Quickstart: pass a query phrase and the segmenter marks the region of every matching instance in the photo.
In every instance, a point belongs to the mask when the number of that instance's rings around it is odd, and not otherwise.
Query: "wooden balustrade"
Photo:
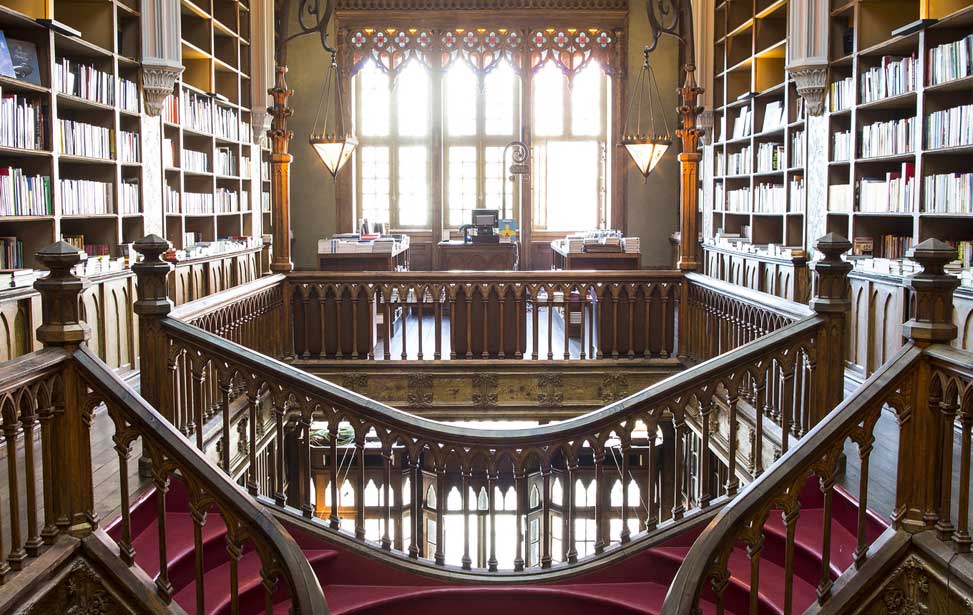
[[[315,273],[296,273],[287,275],[285,297],[293,326],[293,351],[296,358],[334,360],[424,360],[475,359],[587,360],[607,358],[647,359],[676,357],[678,342],[675,326],[683,274],[676,272],[551,272],[533,272]]]
[[[705,272],[707,276],[741,287],[775,296],[790,301],[806,304],[810,300],[811,286],[811,276],[807,256],[802,253],[794,257],[774,256],[767,254],[742,252],[731,248],[709,243],[703,245]]]
[[[917,300],[913,319],[906,323],[903,334],[910,340],[821,422],[718,515],[695,542],[673,582],[662,611],[666,615],[698,613],[701,598],[716,604],[719,611],[741,598],[730,580],[730,556],[734,549],[745,549],[749,562],[749,613],[760,613],[760,569],[764,543],[778,513],[782,522],[785,565],[782,588],[784,613],[801,612],[810,607],[826,612],[848,612],[861,605],[864,587],[870,593],[903,543],[896,535],[927,533],[960,554],[970,550],[970,456],[973,421],[973,355],[950,346],[957,333],[953,318],[952,294],[959,281],[944,273],[943,266],[955,258],[955,250],[936,240],[928,240],[915,248],[915,257],[924,270],[909,281]],[[875,480],[868,471],[883,407],[895,412],[896,437],[884,435],[884,445],[893,447],[895,498],[891,529],[880,536],[870,527],[868,504]],[[857,454],[857,518],[852,531],[857,545],[844,570],[833,560],[832,535],[837,523],[832,505],[836,484],[849,454]],[[818,607],[797,596],[794,565],[800,512],[809,500],[820,501],[824,517],[813,521],[820,544],[804,545],[822,554],[821,570],[816,593]],[[954,436],[959,426],[959,466],[954,473]],[[868,563],[875,558],[878,567],[869,568]],[[867,581],[856,575],[871,575]]]
[[[296,614],[315,615],[328,612],[323,593],[304,554],[279,523],[212,464],[168,422],[121,380],[86,344],[92,332],[83,319],[80,298],[87,284],[70,272],[80,259],[79,251],[62,241],[36,254],[51,273],[34,285],[41,298],[43,320],[36,337],[46,347],[0,365],[0,424],[3,428],[4,488],[7,528],[0,528],[0,585],[14,572],[24,569],[64,536],[110,540],[107,534],[98,532],[95,498],[95,480],[90,428],[98,414],[113,425],[111,436],[117,455],[117,472],[109,480],[117,481],[121,518],[116,538],[117,550],[107,550],[97,557],[116,557],[124,570],[136,566],[132,539],[134,522],[129,513],[135,502],[130,483],[133,449],[141,450],[149,461],[157,506],[154,519],[159,531],[158,549],[159,573],[154,577],[155,593],[166,603],[172,603],[173,589],[168,577],[167,540],[167,498],[174,489],[188,501],[194,526],[198,556],[194,562],[198,610],[203,613],[206,597],[203,584],[202,531],[206,523],[227,525],[227,555],[230,567],[231,612],[237,612],[236,564],[243,552],[257,552],[264,581],[262,587],[268,607],[288,597]],[[132,589],[138,602],[155,612],[159,607],[142,587]],[[138,576],[128,576],[128,582],[139,584]]]

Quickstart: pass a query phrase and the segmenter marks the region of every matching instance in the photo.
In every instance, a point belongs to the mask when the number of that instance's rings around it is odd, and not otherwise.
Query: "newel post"
[[[938,402],[931,408],[931,367],[927,361],[921,361],[915,370],[912,382],[902,387],[902,399],[896,408],[900,434],[896,504],[892,515],[897,527],[913,532],[931,529],[938,520],[942,473],[940,456],[945,428],[952,431],[952,425],[944,426]],[[922,266],[922,271],[909,278],[913,297],[912,318],[903,325],[903,334],[916,345],[949,344],[957,336],[957,328],[953,321],[953,292],[960,282],[956,277],[945,273],[944,266],[958,257],[956,249],[937,239],[929,239],[914,247],[913,259]]]
[[[53,467],[53,475],[59,477],[59,486],[52,494],[57,526],[60,530],[80,538],[91,533],[97,525],[94,513],[90,429],[93,409],[87,405],[87,389],[75,363],[71,361],[62,374],[62,397],[55,402],[55,417],[51,424]],[[37,339],[46,347],[60,347],[71,353],[90,338],[90,328],[81,319],[80,295],[87,285],[86,281],[74,275],[72,268],[81,262],[81,252],[62,240],[36,253],[36,258],[49,271],[49,275],[36,281],[33,287],[41,294],[42,310],[42,323],[37,332]]]
[[[854,266],[841,257],[853,246],[845,237],[834,233],[829,233],[818,240],[815,247],[825,256],[813,264],[815,293],[810,306],[826,322],[817,337],[815,389],[812,395],[808,429],[814,426],[842,402],[844,395],[844,365],[847,352],[847,320],[851,305],[849,293],[848,275]]]
[[[174,266],[160,257],[170,248],[170,243],[154,233],[134,242],[133,247],[144,258],[132,266],[138,280],[138,298],[134,304],[134,311],[139,317],[140,389],[142,397],[172,423],[172,403],[166,403],[167,390],[165,385],[168,366],[168,350],[165,336],[161,327],[161,321],[174,307],[168,296],[168,276]]]

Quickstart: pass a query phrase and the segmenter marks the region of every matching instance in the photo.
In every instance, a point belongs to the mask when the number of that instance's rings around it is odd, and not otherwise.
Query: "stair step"
[[[194,529],[192,517],[189,513],[169,512],[166,515],[166,547],[170,571],[194,552]],[[133,541],[133,547],[136,551],[136,562],[153,579],[159,572],[160,568],[158,554],[159,544],[158,519],[151,522]],[[203,545],[209,544],[225,535],[226,527],[220,514],[209,514],[202,532]]]
[[[230,563],[226,562],[214,568],[205,571],[205,595],[204,599],[205,615],[216,615],[228,609],[230,602]],[[256,550],[250,549],[243,554],[237,566],[238,592],[242,603],[247,601],[247,593],[258,589],[262,583],[260,558]],[[196,613],[196,584],[194,580],[178,590],[174,597],[175,601],[189,613]],[[312,568],[338,557],[338,552],[333,550],[306,550],[305,554]],[[263,604],[262,593],[259,598],[259,604]],[[245,610],[242,612],[258,612]]]
[[[398,612],[411,601],[450,598],[456,601],[454,609],[462,609],[465,615],[493,613],[498,605],[508,606],[516,612],[522,612],[530,598],[553,598],[550,612],[560,612],[566,604],[577,605],[582,602],[588,611],[594,606],[599,605],[613,612],[647,615],[658,615],[668,589],[666,585],[655,583],[603,583],[589,584],[498,586],[432,586],[426,587],[404,586],[330,585],[324,589],[331,615],[353,615],[358,612],[394,609]],[[274,615],[285,615],[289,614],[290,602],[285,601],[275,605]],[[702,603],[702,612],[708,614],[716,612],[715,606],[709,603]],[[539,610],[531,607],[530,612],[537,615]]]

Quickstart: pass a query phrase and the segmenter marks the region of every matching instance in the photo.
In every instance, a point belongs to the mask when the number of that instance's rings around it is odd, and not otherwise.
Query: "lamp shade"
[[[358,144],[357,138],[350,135],[327,135],[323,136],[313,136],[309,142],[334,178],[350,158]]]
[[[623,139],[622,143],[644,177],[648,177],[657,165],[672,143],[670,139],[655,137],[631,137]]]

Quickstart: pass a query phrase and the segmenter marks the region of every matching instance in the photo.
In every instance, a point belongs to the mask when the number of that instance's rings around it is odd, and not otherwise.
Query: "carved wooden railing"
[[[162,293],[169,270],[157,257],[168,247],[161,241],[141,241],[136,246],[146,257],[138,267],[141,295],[136,307],[149,337],[142,346],[155,349],[143,362],[143,392],[182,432],[195,435],[196,444],[250,492],[281,510],[291,506],[322,527],[341,529],[383,548],[446,565],[446,544],[463,544],[459,568],[495,571],[508,564],[516,571],[572,563],[588,551],[599,555],[614,543],[627,544],[633,536],[702,512],[730,497],[774,460],[774,447],[784,451],[837,402],[824,386],[832,383],[834,365],[817,354],[843,339],[842,316],[825,309],[845,292],[847,271],[839,256],[849,245],[843,240],[818,244],[827,257],[820,265],[820,313],[804,312],[804,319],[774,320],[753,296],[740,300],[739,319],[768,317],[745,330],[755,339],[746,345],[743,334],[726,336],[737,348],[601,410],[553,425],[503,430],[452,426],[416,417],[353,393],[166,314]],[[385,296],[410,308],[447,289],[405,284],[394,287],[349,282],[340,286],[307,287],[331,300],[335,291],[352,316]],[[616,319],[615,309],[652,305],[651,282],[603,283],[578,292],[580,305],[597,302],[606,292],[620,300],[607,302],[615,324],[636,318],[634,309]],[[540,294],[528,284],[502,284],[455,281],[455,295],[464,296],[470,288],[487,288],[487,300],[514,302],[513,313],[534,294],[555,305],[554,292],[570,297],[579,280]],[[497,562],[496,515],[513,518],[517,540],[508,562]],[[481,509],[493,529],[475,562],[470,550],[469,512]],[[720,310],[737,310],[724,288],[706,282],[705,293],[721,300]],[[434,313],[463,311],[451,300],[430,302]],[[213,419],[220,429],[217,446],[209,447],[204,433]],[[242,314],[240,297],[209,314]],[[461,514],[463,529],[447,533],[446,517]],[[514,341],[511,354],[531,352]],[[676,282],[659,282],[672,290]]]
[[[785,563],[782,580],[783,612],[803,612],[814,600],[796,598],[794,569],[797,527],[803,502],[810,498],[823,499],[823,518],[814,522],[821,543],[801,546],[821,552],[821,568],[815,596],[823,612],[850,612],[863,587],[874,587],[884,573],[882,565],[869,569],[868,564],[889,541],[889,532],[879,537],[867,531],[869,494],[876,488],[868,466],[876,439],[876,426],[885,407],[894,412],[897,435],[883,434],[883,446],[890,447],[898,463],[882,470],[894,472],[893,529],[913,534],[926,532],[959,553],[970,551],[970,453],[973,422],[973,355],[948,346],[957,333],[952,321],[952,293],[959,280],[944,273],[944,266],[955,257],[955,250],[933,239],[916,246],[915,257],[924,270],[910,280],[917,299],[913,319],[906,323],[904,333],[911,340],[804,437],[802,441],[723,509],[695,542],[672,584],[662,612],[669,615],[698,613],[701,599],[727,608],[727,589],[731,581],[730,558],[735,548],[744,548],[749,559],[749,613],[760,612],[761,557],[769,527],[779,513],[783,526]],[[859,506],[854,534],[857,543],[849,567],[836,572],[833,558],[834,491],[849,451],[857,452]],[[954,439],[957,417],[960,429],[959,493],[954,497]]]
[[[682,279],[680,272],[477,272],[351,273],[309,272],[288,275],[285,292],[293,327],[293,353],[296,358],[392,360],[503,359],[553,360],[618,358],[643,359],[675,357],[677,352],[676,317]]]
[[[129,483],[133,449],[137,447],[150,462],[156,502],[153,519],[158,527],[158,574],[154,578],[155,591],[167,604],[173,601],[173,588],[168,576],[167,537],[167,493],[176,481],[188,498],[196,539],[195,577],[197,610],[203,613],[207,596],[203,582],[202,527],[208,522],[226,524],[230,580],[231,612],[238,612],[237,566],[242,553],[257,552],[264,581],[262,589],[268,609],[285,598],[290,598],[295,613],[314,615],[328,612],[319,584],[304,554],[279,523],[211,463],[166,420],[112,371],[85,343],[91,331],[80,318],[79,294],[85,285],[70,272],[81,258],[76,249],[62,241],[38,253],[38,258],[51,272],[35,285],[42,298],[43,322],[36,335],[46,348],[0,365],[0,404],[6,461],[5,492],[10,513],[7,549],[1,543],[0,583],[11,572],[23,569],[63,535],[86,539],[98,530],[91,426],[104,409],[117,455],[117,472],[109,480],[116,481],[121,515],[115,554],[127,568],[137,566],[130,512],[135,500]]]

